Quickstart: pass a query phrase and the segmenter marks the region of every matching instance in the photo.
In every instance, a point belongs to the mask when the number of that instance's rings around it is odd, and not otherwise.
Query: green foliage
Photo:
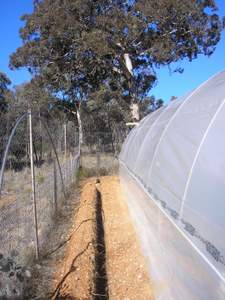
[[[140,118],[142,118],[146,116],[148,114],[158,109],[162,106],[163,106],[163,100],[161,99],[157,99],[153,96],[149,97],[147,97],[142,100],[139,104]]]
[[[69,119],[74,118],[75,112],[81,109],[84,126],[94,129],[116,131],[120,125],[130,119],[130,104],[141,99],[140,109],[142,115],[161,106],[163,101],[150,98],[146,98],[157,79],[155,69],[183,59],[193,60],[200,54],[211,56],[220,38],[223,27],[223,20],[216,14],[217,8],[214,0],[181,0],[133,0],[129,1],[125,0],[35,0],[33,13],[22,16],[25,24],[20,33],[23,43],[11,57],[10,64],[12,68],[27,67],[50,93],[55,95],[59,98],[58,107],[68,114]],[[182,72],[178,69],[174,71]]]
[[[49,111],[49,105],[52,104],[56,103],[56,100],[51,94],[42,84],[39,80],[40,79],[36,77],[33,79],[29,82],[15,87],[14,90],[14,96],[13,103],[11,103],[11,107],[13,106],[20,107],[22,112],[27,111],[28,108],[31,108],[33,112]]]
[[[8,89],[8,85],[12,84],[11,83],[11,82],[7,76],[4,73],[0,72],[0,113],[5,111],[7,106],[7,100],[6,100],[9,93],[10,93]]]
[[[23,16],[26,25],[20,31],[24,44],[11,57],[11,66],[16,68],[25,66],[42,77],[44,81],[52,86],[57,90],[62,91],[67,95],[76,95],[82,92],[96,91],[103,85],[113,85],[115,89],[127,90],[144,94],[148,92],[155,80],[154,67],[167,64],[185,58],[192,60],[200,54],[211,55],[219,40],[223,24],[216,12],[216,5],[214,0],[205,1],[173,0],[154,0],[150,1],[142,0],[131,1],[87,0],[44,0],[35,2],[33,14]],[[129,54],[134,69],[132,77],[125,64],[124,54]]]
[[[54,107],[57,103],[56,98],[52,96],[48,90],[40,84],[36,77],[31,82],[14,87],[11,91],[8,90],[4,92],[4,101],[5,105],[4,110],[0,110],[1,123],[0,130],[0,165],[2,160],[4,151],[9,138],[10,134],[17,119],[23,114],[27,112],[28,108],[32,109],[33,116],[32,120],[33,126],[34,152],[35,158],[35,164],[40,165],[42,162],[44,153],[48,153],[51,148],[49,145],[49,138],[40,120],[40,115],[47,124],[49,130],[55,134],[60,134],[62,126],[62,124],[65,120],[64,114],[58,110],[54,109]],[[10,147],[10,160],[11,164],[14,169],[19,169],[25,166],[29,160],[29,132],[27,119],[25,118],[18,127],[12,140]],[[4,88],[7,88],[6,83]]]
[[[0,94],[2,97],[2,93],[3,94],[5,90],[7,90],[9,84],[10,86],[11,82],[9,79],[4,73],[0,72]]]

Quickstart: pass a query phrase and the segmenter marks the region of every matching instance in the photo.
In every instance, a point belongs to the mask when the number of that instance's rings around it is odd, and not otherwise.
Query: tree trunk
[[[79,108],[77,108],[76,113],[78,123],[79,137],[79,145],[80,147],[83,143],[83,135],[82,124],[80,114]]]

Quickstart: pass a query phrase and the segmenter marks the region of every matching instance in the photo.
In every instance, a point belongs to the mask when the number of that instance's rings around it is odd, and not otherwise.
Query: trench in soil
[[[139,300],[153,300],[152,286],[143,256],[139,244],[120,185],[118,176],[103,176],[98,180],[91,178],[83,182],[80,191],[79,200],[79,204],[74,207],[66,207],[65,211],[62,216],[62,222],[66,223],[70,229],[66,229],[62,235],[60,230],[59,234],[53,237],[55,244],[50,248],[49,255],[40,262],[38,268],[32,273],[35,276],[30,283],[32,294],[25,299],[34,300],[40,299],[89,300],[116,300],[120,299]],[[68,217],[67,213],[70,213],[71,217]]]
[[[95,300],[108,299],[108,282],[106,266],[106,254],[105,237],[105,233],[103,220],[102,199],[101,193],[96,187],[96,243],[95,264],[95,276],[94,281],[95,289],[94,298]],[[97,183],[101,183],[98,180]]]

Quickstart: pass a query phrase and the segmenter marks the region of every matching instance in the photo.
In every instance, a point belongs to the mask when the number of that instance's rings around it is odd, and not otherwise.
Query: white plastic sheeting
[[[131,131],[124,143],[120,156],[121,181],[127,196],[129,206],[137,227],[142,244],[144,252],[149,262],[150,275],[154,284],[156,299],[195,299],[210,300],[225,299],[225,70],[210,79],[186,96],[173,102],[149,115],[142,120],[136,128]]]

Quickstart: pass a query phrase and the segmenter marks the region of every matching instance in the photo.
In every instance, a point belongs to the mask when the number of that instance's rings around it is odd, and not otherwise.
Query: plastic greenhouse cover
[[[145,117],[136,128],[131,131],[124,144],[120,156],[120,172],[122,185],[126,194],[131,213],[135,222],[145,256],[148,257],[150,276],[153,281],[156,299],[195,299],[210,300],[225,299],[225,155],[225,70],[207,81],[186,96],[170,103],[169,105]]]

